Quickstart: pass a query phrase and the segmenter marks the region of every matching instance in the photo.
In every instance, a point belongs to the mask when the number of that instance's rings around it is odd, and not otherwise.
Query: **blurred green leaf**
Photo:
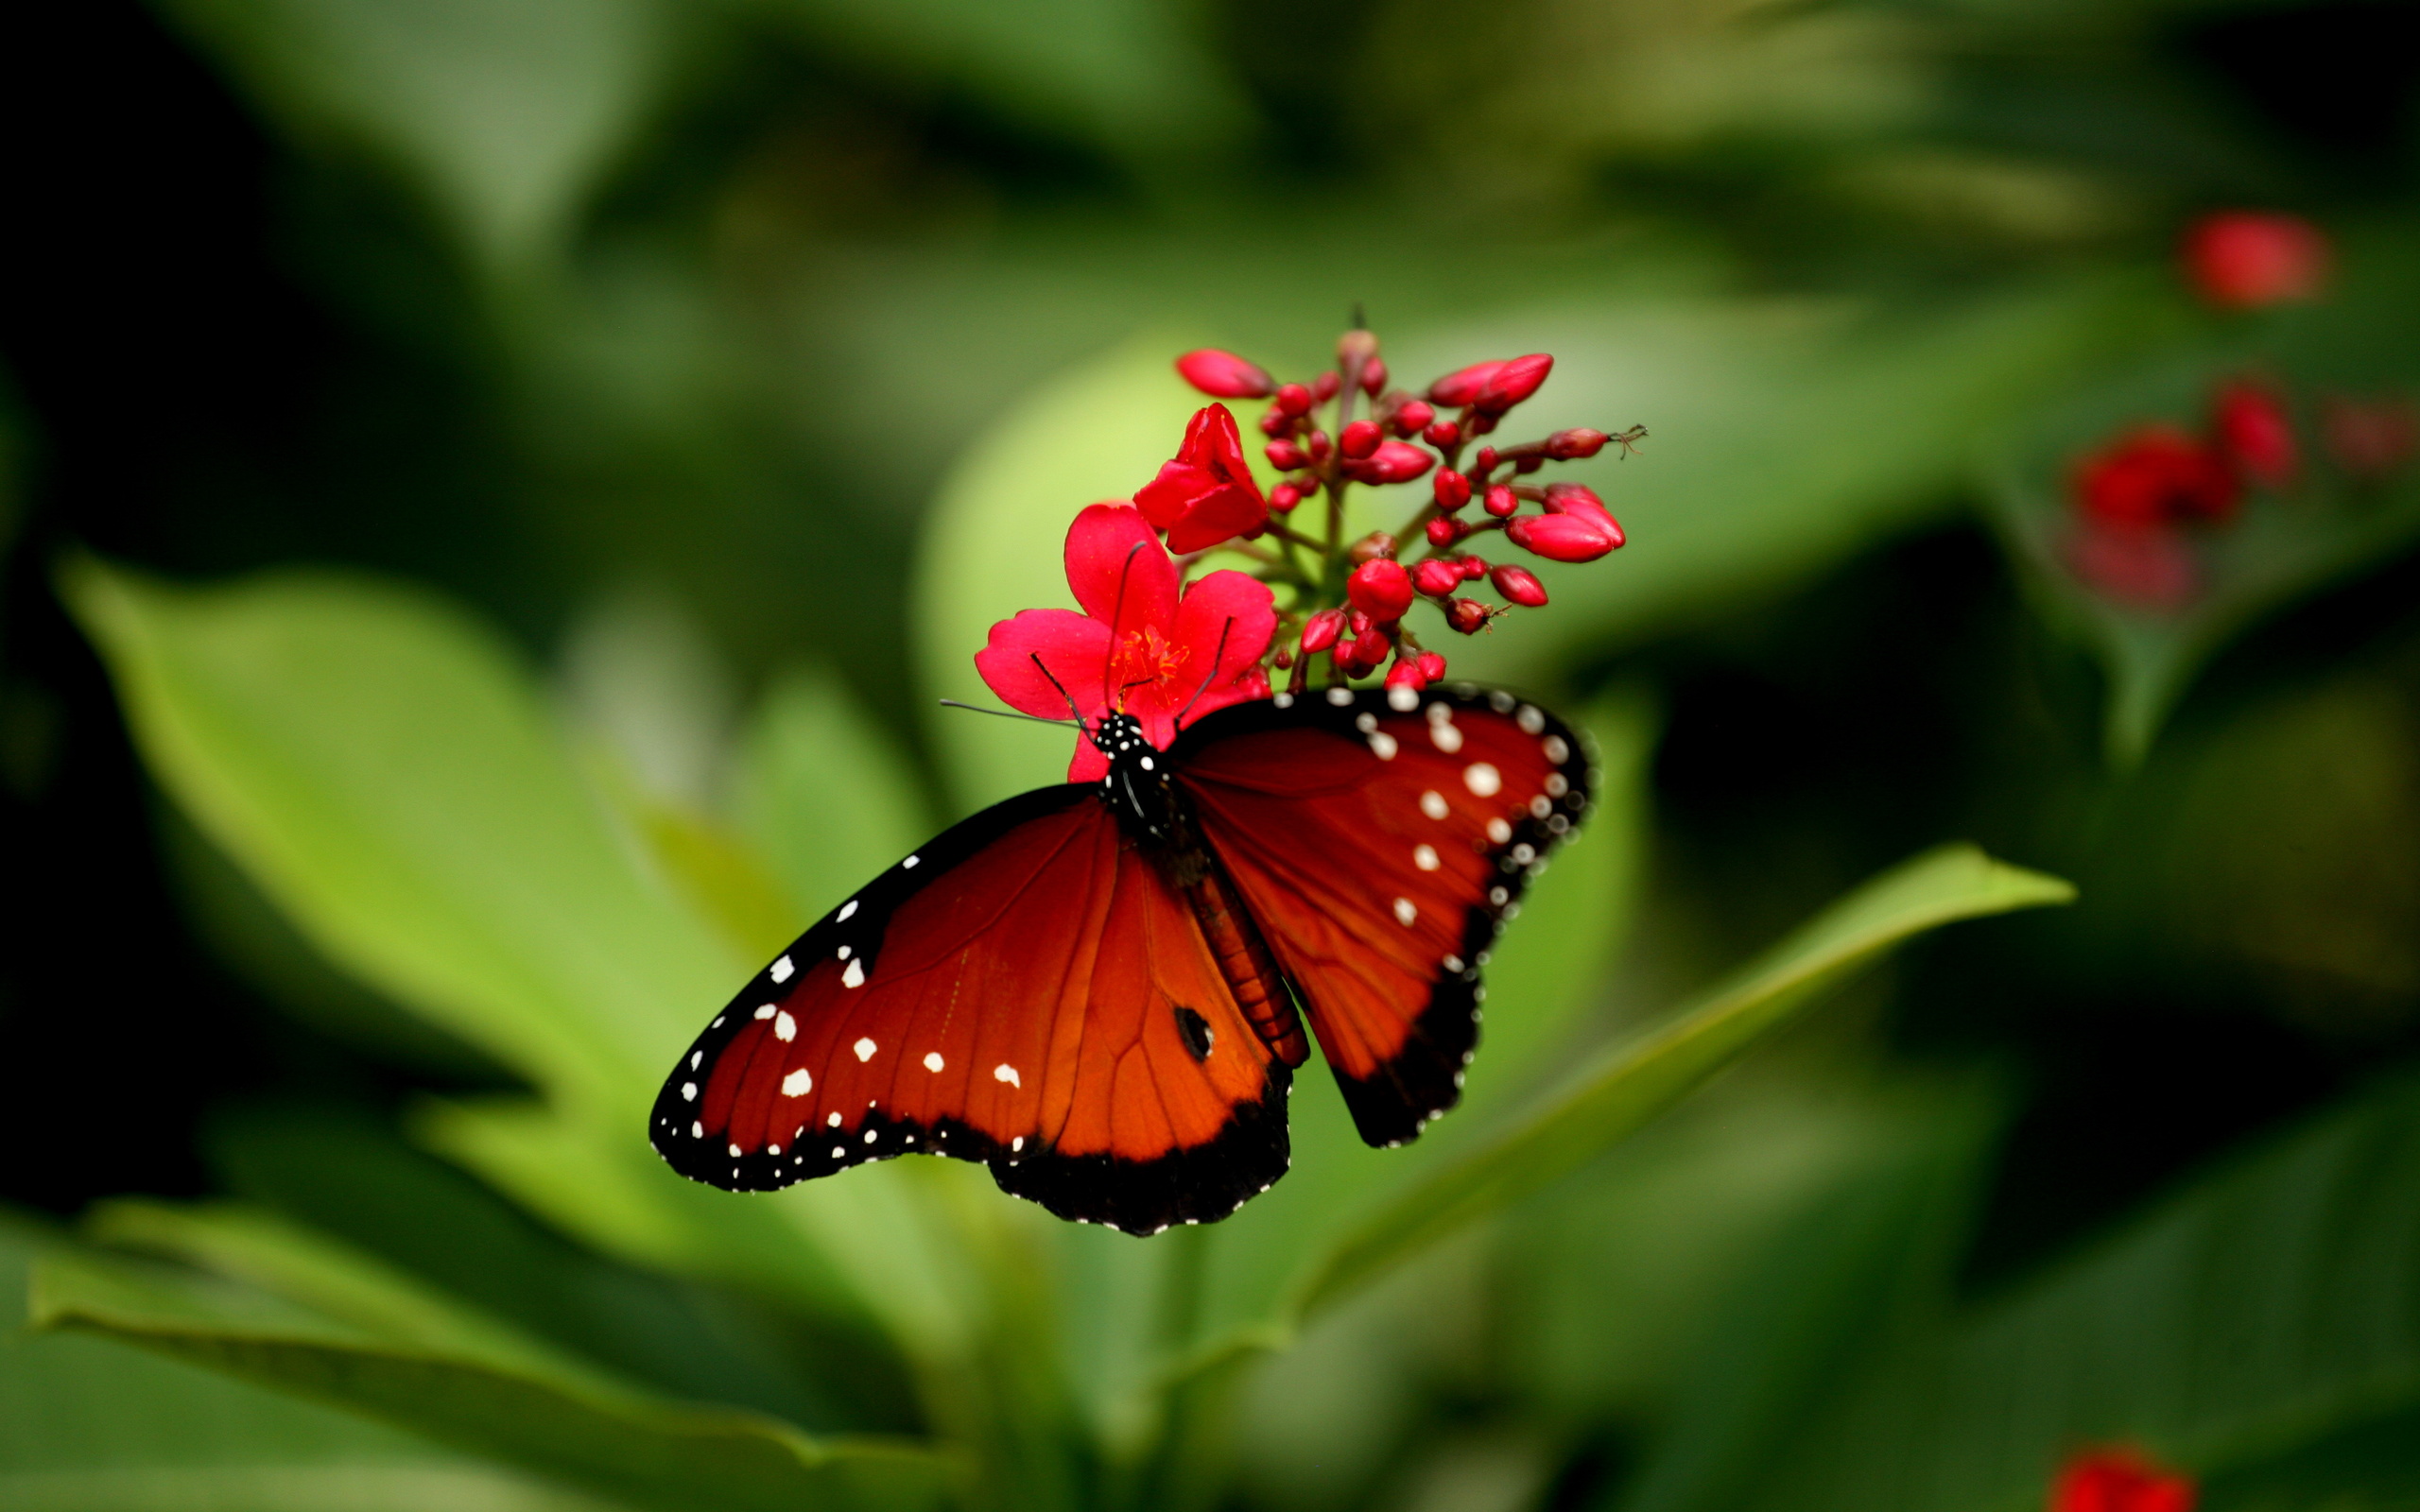
[[[329,959],[529,1076],[574,1115],[636,1129],[663,1067],[738,973],[729,953],[642,874],[579,777],[526,676],[488,633],[441,603],[395,587],[316,574],[286,574],[200,592],[170,588],[83,559],[63,573],[62,590],[109,662],[138,744],[157,780]]]
[[[67,1247],[63,1242],[0,1216],[0,1503],[17,1512],[316,1512],[339,1507],[367,1512],[417,1512],[439,1506],[475,1512],[601,1512],[609,1503],[491,1462],[463,1457],[400,1430],[105,1339],[26,1332],[21,1326],[29,1267],[37,1251]]]
[[[1841,900],[1701,1003],[1638,1041],[1614,1048],[1579,1071],[1550,1099],[1483,1148],[1426,1177],[1365,1215],[1325,1251],[1296,1292],[1296,1305],[1305,1315],[1336,1301],[1406,1256],[1574,1169],[1678,1100],[1813,1000],[1819,989],[1913,935],[1952,921],[2069,901],[2074,890],[2059,880],[1996,862],[1972,848],[1952,845],[1905,863]]]
[[[2258,1506],[2390,1505],[2420,1480],[2420,1438],[2408,1430],[2420,1413],[2420,1089],[2407,1077],[2385,1085],[2152,1210],[2123,1230],[2012,1297],[1947,1317],[1833,1383],[1755,1494],[1729,1504],[1818,1510],[2012,1509],[2037,1504],[2057,1464],[2080,1443],[2135,1442],[2203,1477],[2204,1505],[2218,1512]]]
[[[563,249],[575,220],[614,158],[626,149],[658,93],[673,37],[666,11],[648,0],[517,0],[512,5],[466,0],[162,0],[163,8],[233,76],[239,86],[287,133],[304,140],[333,138],[378,159],[411,183],[486,272],[515,276]]]
[[[743,733],[733,775],[732,811],[735,822],[769,860],[786,886],[799,923],[817,919],[926,838],[930,822],[905,755],[829,671],[800,669],[772,683]]]
[[[542,1347],[507,1344],[495,1326],[465,1316],[337,1247],[266,1223],[150,1210],[130,1219],[147,1241],[275,1284],[278,1294],[213,1276],[95,1258],[50,1256],[35,1271],[31,1310],[36,1326],[99,1333],[406,1424],[437,1438],[646,1504],[686,1509],[703,1497],[725,1505],[774,1508],[801,1503],[912,1508],[939,1502],[945,1462],[905,1442],[812,1438],[753,1413],[675,1407],[548,1363]],[[331,1315],[293,1299],[297,1294],[341,1310]]]
[[[895,0],[875,7],[837,0],[752,0],[754,9],[823,49],[935,94],[963,94],[1009,120],[1092,146],[1115,159],[1150,161],[1179,147],[1200,151],[1236,141],[1250,124],[1250,109],[1219,60],[1186,26],[1194,12],[1150,0],[1042,0],[1011,9],[970,0]]]

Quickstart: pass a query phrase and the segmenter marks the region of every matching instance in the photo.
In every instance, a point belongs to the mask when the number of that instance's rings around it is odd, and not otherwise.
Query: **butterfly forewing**
[[[1400,1143],[1455,1102],[1478,1036],[1485,954],[1547,850],[1577,824],[1588,807],[1587,761],[1576,733],[1543,711],[1500,693],[1437,689],[1419,695],[1382,689],[1236,706],[1201,721],[1171,751],[1204,835],[1297,991],[1363,1138],[1373,1145]]]
[[[1286,1072],[1245,1022],[1184,900],[1087,786],[1029,793],[964,822],[886,873],[807,932],[722,1013],[684,1057],[657,1101],[652,1133],[660,1152],[682,1173],[724,1188],[759,1191],[901,1153],[934,1152],[989,1163],[1000,1185],[1062,1215],[1140,1231],[1221,1216],[1284,1174]]]

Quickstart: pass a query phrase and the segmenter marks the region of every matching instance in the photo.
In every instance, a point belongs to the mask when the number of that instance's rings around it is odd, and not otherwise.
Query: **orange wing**
[[[1247,1022],[1185,902],[1086,785],[1028,793],[963,822],[890,869],[806,932],[720,1014],[685,1055],[657,1100],[651,1129],[657,1149],[684,1176],[732,1190],[766,1190],[902,1153],[929,1152],[988,1163],[1000,1186],[1065,1217],[1141,1232],[1221,1217],[1283,1176],[1288,1160],[1284,1100],[1291,1078]]]
[[[1478,1040],[1487,952],[1547,850],[1577,825],[1588,806],[1587,762],[1577,735],[1559,720],[1508,694],[1462,687],[1452,690],[1334,689],[1220,711],[1189,729],[1170,751],[1180,784],[1193,799],[1204,834],[1301,1000],[1363,1138],[1373,1145],[1402,1143],[1456,1102]]]

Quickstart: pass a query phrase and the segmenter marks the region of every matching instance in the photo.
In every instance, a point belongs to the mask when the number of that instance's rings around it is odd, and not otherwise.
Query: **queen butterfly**
[[[1235,704],[1200,718],[1161,750],[1129,713],[1103,714],[1089,732],[1109,768],[1099,781],[1044,787],[976,814],[901,861],[808,929],[735,998],[687,1050],[654,1103],[653,1144],[682,1175],[731,1191],[768,1190],[904,1153],[937,1153],[988,1164],[998,1185],[1063,1217],[1143,1234],[1223,1217],[1282,1177],[1289,1162],[1285,1103],[1308,1049],[1296,1003],[1323,1051],[1362,1139],[1376,1146],[1406,1142],[1456,1102],[1478,1036],[1487,953],[1547,853],[1589,807],[1586,757],[1569,727],[1506,692],[1461,687],[1322,690]]]

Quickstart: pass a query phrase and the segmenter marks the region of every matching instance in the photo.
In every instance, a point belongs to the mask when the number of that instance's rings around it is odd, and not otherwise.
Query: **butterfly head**
[[[1090,736],[1110,765],[1102,780],[1101,798],[1152,835],[1165,836],[1169,829],[1168,764],[1166,755],[1150,743],[1139,719],[1126,713],[1115,713],[1103,715]]]

